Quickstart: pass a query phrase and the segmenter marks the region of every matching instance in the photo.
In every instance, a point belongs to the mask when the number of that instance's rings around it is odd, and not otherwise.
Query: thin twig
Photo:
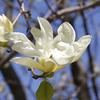
[[[13,25],[16,23],[19,18],[21,14],[22,13],[19,13],[13,22]]]
[[[87,4],[83,6],[79,6],[73,7],[65,8],[56,12],[59,17],[65,14],[69,14],[78,12],[90,9],[90,8],[99,7],[100,5],[100,0],[93,2]],[[52,16],[51,17],[51,18],[55,18],[57,16],[54,15]]]
[[[56,10],[55,12],[49,4],[47,0],[44,0],[46,4],[49,9],[53,14],[57,15]]]
[[[25,10],[23,0],[17,0],[18,4],[19,4],[21,13],[24,17],[26,21],[28,27],[30,30],[31,27],[28,21],[28,19],[30,16],[30,15],[29,11]]]

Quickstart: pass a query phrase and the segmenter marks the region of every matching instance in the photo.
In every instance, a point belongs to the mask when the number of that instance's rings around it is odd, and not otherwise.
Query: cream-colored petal
[[[0,42],[7,42],[7,41],[4,37],[5,32],[4,31],[4,27],[0,26]]]
[[[53,72],[53,71],[56,67],[56,66],[55,62],[51,59],[46,58],[42,59],[44,58],[40,59],[39,60],[40,65],[41,64],[43,68],[43,72],[48,73]]]
[[[38,29],[34,27],[31,29],[31,32],[34,37],[36,41],[35,44],[36,48],[42,51],[42,55],[48,57],[52,54],[48,52],[51,52],[52,47],[53,35],[52,27],[51,26],[47,20],[43,18],[39,17],[38,16],[38,20],[40,25],[41,30]]]
[[[36,40],[43,37],[43,34],[40,29],[33,27],[31,28],[31,32],[33,36],[35,39]]]
[[[13,33],[5,34],[5,39],[11,41],[15,42],[13,43],[22,42],[27,42],[32,46],[34,47],[34,44],[27,38],[25,34],[18,32],[11,32]]]
[[[62,42],[58,42],[55,47],[57,49],[61,52],[62,52],[69,56],[72,56],[74,52],[74,47],[71,45],[67,43],[60,41]]]
[[[58,35],[58,41],[60,37],[60,41],[61,39],[62,41],[67,43],[71,43],[75,41],[75,32],[72,26],[70,26],[72,25],[67,22],[64,22],[63,25],[62,23],[58,29],[58,33],[59,37]]]
[[[0,16],[0,41],[3,42],[7,42],[7,41],[4,37],[4,35],[9,33],[13,31],[13,25],[9,19],[3,14],[1,15]]]
[[[0,26],[3,26],[5,30],[5,33],[8,33],[13,31],[13,25],[11,21],[3,14],[0,16]]]
[[[73,62],[78,60],[82,55],[83,54],[90,43],[91,41],[91,36],[90,35],[86,35],[86,36],[81,37],[78,41],[73,43],[74,49],[75,51],[75,55],[72,61]]]
[[[4,27],[2,26],[0,26],[0,35],[4,35],[5,34],[4,31]]]
[[[31,32],[36,41],[35,42],[36,47],[39,48],[43,49],[43,45],[45,42],[45,40],[43,36],[45,35],[38,29],[34,27],[31,29]]]
[[[43,70],[40,64],[31,58],[25,57],[16,57],[11,60],[11,61],[18,64],[25,66],[29,68],[35,68],[41,70]]]
[[[10,40],[14,42],[15,43],[20,42],[24,42],[28,40],[28,39],[25,35],[25,34],[17,32],[11,32],[13,33],[6,34],[5,37],[7,40]]]
[[[41,30],[44,35],[44,37],[43,35],[44,39],[52,40],[53,38],[53,32],[52,28],[50,24],[46,19],[39,17],[38,16],[38,21],[40,25]]]
[[[83,44],[84,44],[85,47],[88,48],[86,47],[90,44],[92,37],[93,36],[87,35],[83,36],[78,40],[78,43]]]
[[[56,48],[60,50],[61,51],[66,51],[66,54],[68,52],[69,53],[71,48],[72,50],[73,48],[74,47],[69,44],[61,41],[62,42],[58,42],[56,46]]]
[[[56,48],[53,52],[53,55],[52,56],[54,60],[55,60],[58,65],[65,65],[71,62],[73,55],[73,50],[69,49],[71,51],[65,52],[67,51],[61,51],[57,49]],[[68,52],[69,52],[69,53],[68,54]]]
[[[3,16],[5,23],[5,27],[7,28],[5,28],[7,33],[14,31],[13,30],[13,25],[11,21],[3,14],[2,16]]]
[[[39,56],[40,54],[40,52],[36,49],[31,46],[28,42],[19,42],[17,43],[12,46],[12,49],[18,52],[27,56],[32,57]]]

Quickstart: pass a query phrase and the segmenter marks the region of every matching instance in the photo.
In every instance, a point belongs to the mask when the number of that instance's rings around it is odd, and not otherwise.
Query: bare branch
[[[84,10],[88,10],[89,8],[93,8],[99,6],[100,6],[100,1],[94,1],[96,2],[92,2],[85,5],[73,7],[65,8],[61,10],[57,11],[57,15],[61,16],[65,14],[71,14],[69,13],[79,12]],[[54,18],[57,16],[54,15],[50,17]]]

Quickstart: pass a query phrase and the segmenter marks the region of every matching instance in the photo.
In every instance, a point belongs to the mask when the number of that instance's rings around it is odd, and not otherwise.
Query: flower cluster
[[[12,33],[13,29],[11,22],[3,15],[4,16],[0,16],[0,24],[1,32],[0,34],[8,33],[9,34],[5,34],[5,39],[8,41],[12,41],[14,42],[14,46],[13,44],[12,49],[26,56],[24,57],[16,57],[11,60],[11,61],[22,65],[32,69],[37,69],[45,73],[49,73],[54,72],[63,68],[64,68],[65,65],[69,64],[78,60],[84,52],[89,44],[90,44],[91,38],[90,34],[82,37],[77,41],[75,41],[76,34],[72,26],[67,22],[62,23],[58,29],[58,35],[55,37],[53,37],[53,32],[52,28],[50,24],[46,19],[39,17],[38,18],[39,26],[40,24],[40,29],[34,28],[36,27],[31,28],[31,32],[35,40],[35,44],[32,43],[23,33],[17,32],[13,32]],[[1,39],[1,35],[0,37]]]

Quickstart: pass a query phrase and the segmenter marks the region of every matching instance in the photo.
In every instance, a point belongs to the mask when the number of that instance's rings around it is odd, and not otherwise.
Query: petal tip
[[[91,43],[92,37],[91,35],[86,35],[87,38]]]
[[[37,17],[38,21],[45,19],[41,17]]]

